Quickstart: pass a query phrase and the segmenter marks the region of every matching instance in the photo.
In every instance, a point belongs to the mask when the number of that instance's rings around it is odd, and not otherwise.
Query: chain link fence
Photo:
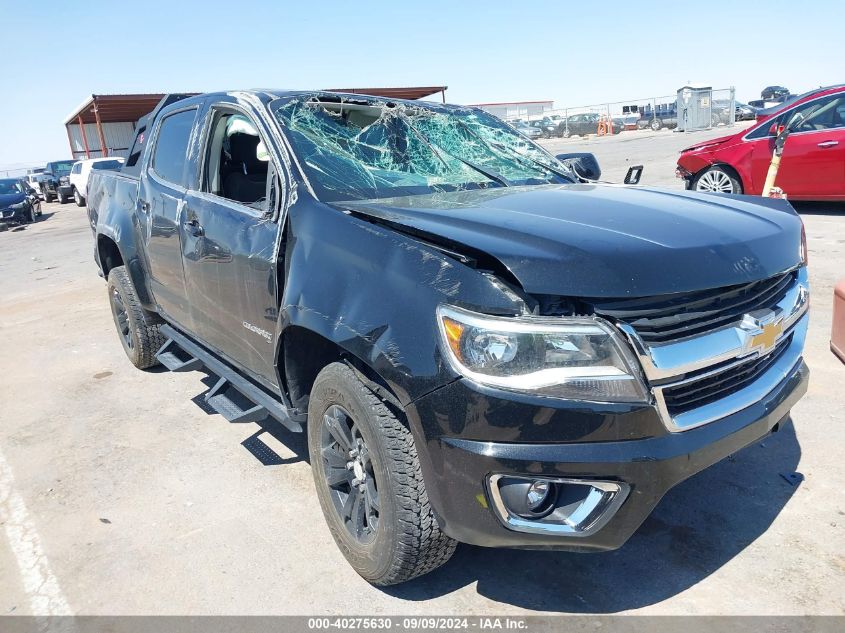
[[[753,111],[738,108],[735,99],[735,91],[733,87],[724,89],[696,88],[688,91],[682,90],[675,94],[552,109],[522,119],[530,126],[540,128],[544,138],[594,135],[609,136],[628,131],[647,130],[658,131],[663,129],[689,131],[713,128],[719,126],[733,126],[735,121],[754,116]],[[514,122],[520,120],[514,117],[508,120]]]

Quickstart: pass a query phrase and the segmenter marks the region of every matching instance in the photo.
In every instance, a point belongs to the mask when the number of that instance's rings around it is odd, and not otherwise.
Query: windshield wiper
[[[533,158],[515,151],[515,150],[499,143],[494,142],[490,145],[504,151],[505,151],[523,162],[527,161],[567,180],[571,182],[576,182],[571,175],[564,171],[551,166],[542,161]]]
[[[446,151],[439,147],[435,147],[426,136],[419,131],[413,124],[408,116],[406,123],[411,130],[435,153],[444,165],[448,168],[448,164],[443,158],[442,153],[455,159],[491,180],[504,187],[509,187],[513,185],[501,175],[494,171],[478,165],[472,162]]]
[[[490,179],[505,187],[513,186],[511,182],[510,182],[503,176],[494,171],[476,164],[461,157],[444,151],[448,155],[466,165]]]

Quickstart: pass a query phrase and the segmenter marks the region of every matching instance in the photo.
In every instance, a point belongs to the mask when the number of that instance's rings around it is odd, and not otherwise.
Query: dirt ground
[[[0,614],[516,614],[541,613],[758,614],[845,614],[845,432],[845,367],[828,351],[833,283],[845,275],[845,205],[800,205],[808,232],[813,317],[805,355],[812,372],[809,394],[793,410],[794,423],[673,489],[628,544],[618,551],[593,555],[495,550],[462,546],[447,566],[412,583],[384,590],[369,586],[351,570],[332,541],[315,496],[304,441],[271,424],[230,424],[200,406],[204,374],[135,370],[125,358],[114,329],[105,290],[92,259],[93,240],[83,208],[52,203],[38,223],[0,234],[0,526]],[[629,164],[645,164],[644,183],[677,188],[673,164],[680,148],[723,129],[686,136],[666,131],[624,133],[615,138],[545,142],[554,151],[595,151],[609,180],[620,180]]]

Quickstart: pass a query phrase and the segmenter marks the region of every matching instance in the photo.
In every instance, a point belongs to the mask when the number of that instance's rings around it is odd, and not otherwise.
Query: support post
[[[96,96],[94,96],[93,101],[93,106],[97,130],[100,143],[101,147],[101,155],[104,157],[108,156],[108,151],[106,147],[105,139],[101,121],[98,109]]]
[[[83,121],[81,114],[78,117],[78,122],[87,160],[91,158],[90,153],[90,149],[88,144]]]

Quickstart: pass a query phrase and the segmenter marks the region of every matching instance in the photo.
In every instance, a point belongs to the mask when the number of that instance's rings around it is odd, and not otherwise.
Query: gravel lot
[[[814,312],[805,356],[813,372],[809,393],[793,411],[793,424],[673,489],[628,544],[616,552],[592,555],[490,550],[462,545],[448,566],[409,584],[385,590],[370,587],[350,569],[331,539],[315,496],[304,442],[271,425],[229,424],[198,406],[209,381],[200,373],[138,372],[125,359],[111,320],[105,289],[92,261],[92,238],[83,208],[53,203],[38,224],[0,234],[0,526],[0,614],[522,614],[542,612],[684,614],[845,614],[845,466],[839,452],[845,444],[844,368],[828,350],[833,283],[845,274],[845,206],[801,205],[808,232]],[[678,149],[723,131],[685,135],[668,132],[626,132],[617,137],[545,141],[552,151],[595,151],[609,180],[620,180],[629,164],[645,164],[644,184],[680,187],[673,173]],[[253,454],[256,440],[271,448],[279,458],[260,460]],[[798,471],[804,479],[795,487],[782,476]]]

